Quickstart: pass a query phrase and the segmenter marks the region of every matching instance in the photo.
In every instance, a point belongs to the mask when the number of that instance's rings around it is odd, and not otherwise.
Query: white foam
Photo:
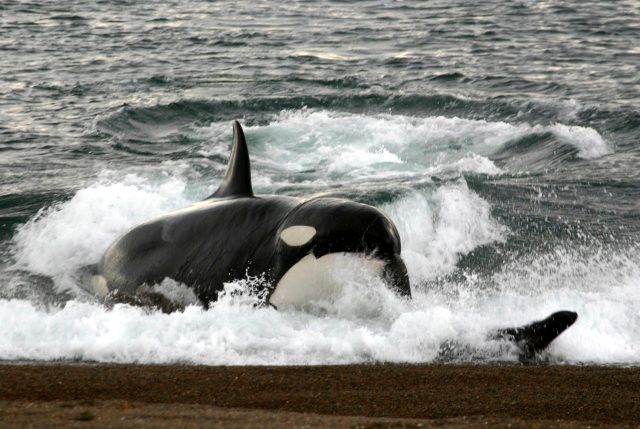
[[[69,287],[73,284],[72,274],[78,269],[86,265],[97,263],[109,244],[118,236],[134,225],[166,211],[188,205],[184,196],[185,182],[177,177],[170,177],[152,181],[147,178],[131,174],[121,178],[119,183],[101,182],[77,192],[70,200],[42,211],[19,229],[14,237],[16,261],[16,267],[35,273],[53,277],[62,288]]]
[[[309,364],[383,361],[398,362],[431,362],[438,357],[441,344],[450,339],[470,349],[471,357],[514,360],[513,350],[498,347],[485,336],[491,329],[528,323],[561,309],[578,310],[580,320],[550,347],[551,358],[557,361],[640,364],[640,293],[636,292],[640,277],[640,264],[636,248],[619,251],[561,250],[544,255],[530,255],[505,264],[501,271],[487,279],[469,278],[437,284],[434,288],[414,287],[412,302],[396,297],[377,279],[357,270],[339,276],[345,281],[344,293],[328,302],[316,302],[305,311],[280,311],[256,305],[258,299],[245,291],[256,285],[246,281],[228,285],[228,293],[208,310],[204,310],[186,287],[167,281],[155,289],[188,306],[185,311],[168,315],[120,305],[110,311],[97,304],[70,301],[64,308],[45,309],[25,300],[0,300],[0,359],[75,359],[115,362],[230,364]],[[129,177],[129,186],[95,185],[68,202],[40,216],[20,233],[23,265],[61,276],[83,263],[94,262],[111,237],[148,214],[149,209],[160,211],[178,204],[184,189],[178,178],[154,183]],[[489,204],[468,189],[463,180],[429,192],[415,192],[384,207],[397,224],[403,240],[403,255],[414,285],[450,273],[459,257],[482,245],[504,240],[508,231],[491,217]],[[58,248],[47,249],[49,261],[39,261],[30,253],[52,241]],[[74,222],[75,239],[66,222]],[[67,235],[55,242],[57,230]],[[97,204],[98,196],[111,202]],[[122,217],[108,215],[116,210]],[[85,216],[72,215],[84,210]]]
[[[468,189],[464,180],[451,185],[447,185],[439,188],[431,195],[415,192],[402,199],[384,207],[396,224],[400,232],[403,246],[402,254],[410,271],[410,277],[413,282],[423,282],[452,271],[460,256],[468,253],[479,246],[505,240],[509,230],[491,217],[491,207],[487,202]]]
[[[505,265],[500,273],[494,277],[496,295],[511,297],[514,306],[506,310],[510,316],[523,320],[531,315],[532,303],[537,303],[543,312],[562,307],[577,311],[580,319],[567,335],[551,345],[551,350],[554,355],[573,362],[616,363],[640,363],[640,294],[637,289],[640,284],[640,260],[637,245],[617,250],[578,248],[570,249],[560,248],[543,255],[530,255]]]
[[[494,328],[520,325],[544,317],[558,309],[573,309],[579,313],[578,322],[555,341],[549,349],[551,360],[558,362],[575,362],[640,364],[640,295],[637,290],[640,274],[639,261],[611,251],[581,255],[561,249],[546,255],[535,256],[506,265],[503,271],[488,280],[488,289],[471,281],[447,285],[436,290],[416,290],[412,301],[403,301],[378,284],[351,278],[343,296],[329,304],[320,302],[321,312],[278,311],[268,307],[256,307],[256,297],[245,293],[247,281],[228,285],[228,293],[208,310],[191,305],[183,312],[164,314],[121,305],[110,311],[99,305],[72,301],[63,308],[44,310],[25,300],[0,300],[0,359],[76,359],[106,362],[229,364],[315,364],[373,362],[431,362],[438,358],[441,345],[449,339],[463,345],[461,358],[516,359],[512,349],[499,347],[485,336]]]
[[[568,143],[575,147],[578,151],[578,157],[585,159],[592,159],[601,157],[609,154],[613,152],[611,146],[595,129],[577,126],[568,126],[561,124],[556,124],[547,128],[559,139]]]
[[[483,174],[490,176],[499,175],[504,173],[504,171],[498,167],[490,160],[486,157],[475,154],[460,159],[447,165],[439,165],[433,168],[429,173],[433,175],[439,175],[453,172],[458,176],[468,173]]]
[[[381,282],[356,269],[339,275],[345,283],[344,293],[328,301],[314,302],[306,311],[280,311],[255,305],[260,300],[249,292],[259,278],[227,284],[227,293],[207,311],[201,307],[190,289],[169,280],[153,287],[188,308],[168,315],[120,305],[109,311],[99,304],[71,301],[63,308],[44,309],[33,300],[0,300],[0,359],[75,359],[115,362],[230,364],[311,364],[383,361],[400,362],[430,362],[437,359],[441,344],[450,339],[470,347],[474,356],[514,360],[513,350],[498,347],[485,336],[492,328],[521,325],[563,309],[579,311],[579,321],[549,348],[554,361],[640,364],[640,292],[640,262],[637,248],[573,251],[561,249],[548,254],[524,256],[504,264],[501,271],[487,279],[468,275],[458,280],[445,280],[461,257],[483,245],[505,241],[510,232],[492,216],[489,203],[470,190],[463,179],[446,182],[435,190],[415,191],[383,207],[397,225],[403,241],[403,256],[415,287],[412,302],[394,296]],[[247,133],[258,137],[251,153],[256,164],[289,172],[316,171],[314,178],[330,183],[406,174],[502,174],[487,155],[506,141],[531,132],[552,132],[577,147],[582,157],[600,156],[606,143],[594,130],[561,125],[535,126],[446,118],[417,118],[395,115],[359,115],[318,111],[285,112],[267,126],[247,127]],[[84,265],[96,263],[111,241],[130,227],[163,212],[188,205],[195,199],[181,171],[168,175],[155,173],[103,178],[94,185],[79,191],[72,199],[42,212],[21,228],[14,238],[16,266],[30,273],[51,276],[60,288],[76,288],[75,271]],[[227,149],[231,134],[228,124],[215,124],[203,133],[224,130],[219,144]],[[268,176],[261,185],[272,191],[275,186]],[[13,278],[6,285],[23,284]]]
[[[586,159],[596,158],[612,153],[612,147],[595,129],[561,124],[545,125],[521,123],[514,124],[498,121],[473,120],[454,117],[414,117],[401,115],[381,114],[370,115],[310,109],[301,109],[292,111],[283,111],[268,124],[244,128],[253,142],[252,156],[267,166],[295,174],[303,171],[328,172],[323,178],[329,183],[341,183],[352,178],[374,178],[396,173],[440,174],[453,173],[458,175],[470,173],[496,175],[504,173],[488,157],[508,142],[536,133],[552,133],[560,142],[576,147],[578,157]],[[216,145],[202,153],[224,153],[228,145],[228,124],[216,123],[201,132],[217,139],[223,134],[224,146]]]
[[[269,124],[264,126],[244,127],[249,139],[255,143],[252,147],[252,156],[259,159],[263,165],[296,174],[302,171],[313,171],[327,183],[342,183],[346,180],[384,177],[392,173],[401,174],[439,174],[449,172],[458,173],[501,174],[501,170],[492,163],[487,157],[496,147],[513,137],[514,127],[508,124],[499,122],[491,123],[443,117],[418,118],[399,115],[362,115],[311,109],[303,109],[294,111],[284,111]],[[215,123],[201,132],[213,138],[227,138],[228,124]],[[216,144],[203,154],[218,153],[224,149]]]

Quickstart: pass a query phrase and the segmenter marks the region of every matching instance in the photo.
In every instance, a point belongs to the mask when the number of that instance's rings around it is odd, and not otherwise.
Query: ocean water
[[[436,1],[302,1],[289,4],[187,0],[154,4],[124,0],[35,2],[3,0],[0,11],[0,360],[70,360],[112,362],[227,364],[309,364],[369,362],[516,361],[514,349],[486,338],[491,328],[521,325],[563,309],[578,311],[579,320],[550,346],[545,359],[555,363],[640,365],[640,8],[636,1],[490,2]],[[258,299],[250,292],[257,279],[238,279],[217,304],[205,310],[186,287],[167,281],[154,287],[187,306],[183,312],[167,314],[121,305],[109,309],[82,290],[82,267],[96,263],[112,240],[139,222],[207,197],[220,182],[229,154],[232,120],[241,120],[249,143],[255,192],[302,196],[325,193],[375,205],[386,211],[399,228],[415,299],[402,301],[354,264],[336,270],[345,285],[344,293],[329,302],[314,302],[304,311],[280,311],[255,305]],[[454,344],[454,353],[442,354],[441,344]]]

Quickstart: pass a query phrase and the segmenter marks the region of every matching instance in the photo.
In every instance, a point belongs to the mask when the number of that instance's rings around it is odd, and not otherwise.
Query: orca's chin
[[[409,278],[407,269],[400,255],[396,254],[388,258],[386,258],[384,270],[382,275],[385,281],[390,288],[400,295],[411,299],[411,291]]]
[[[317,258],[311,253],[305,256],[294,265],[280,278],[269,298],[269,303],[278,309],[291,308],[305,308],[310,302],[331,301],[344,293],[344,287],[352,280],[356,281],[369,278],[382,278],[396,292],[404,296],[410,296],[409,284],[405,266],[399,256],[390,260],[375,258],[361,254],[341,252],[339,253],[328,253]]]

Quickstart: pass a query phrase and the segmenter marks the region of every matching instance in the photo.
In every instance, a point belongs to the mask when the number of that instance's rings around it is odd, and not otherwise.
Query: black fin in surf
[[[543,350],[557,337],[568,328],[574,324],[578,317],[577,313],[570,311],[559,311],[542,320],[534,322],[528,325],[522,327],[501,329],[493,332],[489,337],[492,339],[500,340],[504,339],[514,343],[521,349],[520,358],[520,362],[528,362],[535,361],[536,355]]]
[[[253,196],[251,177],[249,154],[244,134],[241,126],[238,121],[234,121],[233,130],[233,140],[231,154],[224,179],[219,187],[209,198],[240,197],[249,197]]]

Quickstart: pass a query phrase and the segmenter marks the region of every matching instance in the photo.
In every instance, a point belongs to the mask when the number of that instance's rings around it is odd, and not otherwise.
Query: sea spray
[[[523,275],[528,270],[507,268],[490,279],[495,283],[489,292],[472,283],[448,284],[440,288],[415,291],[412,301],[398,298],[382,285],[373,283],[349,284],[342,296],[329,303],[319,303],[315,311],[279,310],[260,305],[259,298],[253,296],[245,281],[227,285],[227,293],[207,310],[199,306],[187,306],[185,311],[167,314],[119,304],[109,311],[103,305],[70,301],[62,307],[43,310],[26,301],[0,300],[0,359],[74,360],[156,363],[184,362],[203,364],[326,364],[372,362],[433,362],[443,359],[442,346],[456,342],[458,350],[444,355],[454,360],[515,361],[515,351],[486,337],[495,328],[521,325],[545,317],[557,309],[572,308],[580,314],[578,322],[549,346],[548,357],[552,362],[638,364],[639,316],[628,304],[640,304],[636,288],[639,273],[638,262],[615,253],[579,256],[555,253],[532,258],[529,262],[537,267]],[[604,278],[601,285],[583,285],[578,290],[571,284],[535,289],[543,276],[552,282],[561,280],[572,262],[590,276],[614,267],[620,268],[614,283]]]
[[[76,360],[157,363],[184,362],[206,364],[321,364],[371,362],[431,362],[443,359],[466,360],[515,361],[516,354],[486,337],[495,328],[522,325],[564,308],[579,312],[580,320],[549,347],[549,359],[556,362],[638,363],[636,345],[640,337],[636,287],[640,273],[636,247],[573,250],[561,246],[551,252],[508,257],[498,271],[480,276],[447,277],[456,270],[456,260],[480,246],[503,242],[510,231],[491,216],[489,204],[459,181],[442,186],[433,191],[412,192],[383,207],[396,222],[404,242],[404,256],[415,287],[412,300],[404,300],[391,293],[378,279],[372,278],[356,266],[342,267],[348,271],[335,273],[345,281],[344,293],[329,301],[311,303],[304,311],[289,309],[276,312],[252,293],[251,279],[228,284],[220,300],[204,310],[181,285],[166,281],[155,288],[186,305],[185,311],[167,314],[117,304],[111,311],[99,303],[72,301],[48,307],[20,299],[0,299],[0,359]],[[35,218],[16,236],[18,260],[25,264],[32,249],[46,245],[56,227],[67,231],[65,239],[58,242],[60,254],[79,256],[59,259],[57,264],[39,266],[56,279],[99,257],[75,246],[84,239],[103,247],[120,231],[144,218],[151,206],[161,213],[183,195],[183,183],[176,178],[150,185],[130,188],[132,201],[146,195],[145,205],[127,204],[126,219],[105,216],[121,196],[107,191],[112,185],[97,185]],[[66,229],[65,216],[70,210],[100,213],[75,219],[75,229]],[[443,345],[457,344],[455,353],[443,353]]]
[[[287,186],[294,191],[331,189],[338,182],[354,188],[379,187],[386,182],[396,187],[395,196],[381,205],[398,227],[403,243],[403,254],[413,286],[413,300],[396,297],[382,282],[355,265],[337,267],[334,275],[344,283],[342,293],[330,299],[311,303],[303,308],[274,310],[255,294],[253,284],[261,279],[244,279],[228,284],[219,300],[206,310],[186,286],[167,280],[152,286],[185,309],[169,315],[119,304],[110,309],[84,293],[79,273],[85,266],[97,263],[107,246],[130,227],[162,213],[185,206],[209,194],[200,183],[194,184],[185,165],[147,168],[123,175],[107,170],[96,183],[77,192],[71,199],[44,209],[22,226],[13,238],[14,271],[50,278],[56,290],[71,294],[67,302],[48,302],[48,295],[35,295],[27,302],[23,290],[0,301],[0,359],[84,360],[118,362],[228,364],[317,364],[371,362],[432,362],[442,360],[516,361],[514,349],[487,338],[495,328],[523,325],[562,309],[579,311],[579,322],[549,347],[549,359],[556,362],[637,363],[638,316],[627,303],[638,301],[633,289],[639,278],[638,260],[625,256],[634,247],[598,249],[597,242],[580,253],[562,245],[549,253],[509,254],[494,272],[459,272],[459,259],[482,247],[504,245],[513,231],[493,215],[490,203],[468,187],[463,174],[498,176],[506,173],[489,159],[493,149],[527,133],[551,132],[589,154],[597,154],[607,146],[594,131],[557,125],[545,127],[436,117],[422,118],[386,114],[369,116],[307,109],[280,113],[271,123],[247,128],[248,139],[252,140],[258,186],[268,193]],[[228,124],[213,124],[195,131],[210,136],[209,154],[227,151]],[[417,179],[418,189],[406,189],[404,184]],[[24,283],[19,276],[10,278],[7,284]],[[603,346],[590,346],[589,338],[597,339]],[[328,176],[314,172],[327,167]]]

